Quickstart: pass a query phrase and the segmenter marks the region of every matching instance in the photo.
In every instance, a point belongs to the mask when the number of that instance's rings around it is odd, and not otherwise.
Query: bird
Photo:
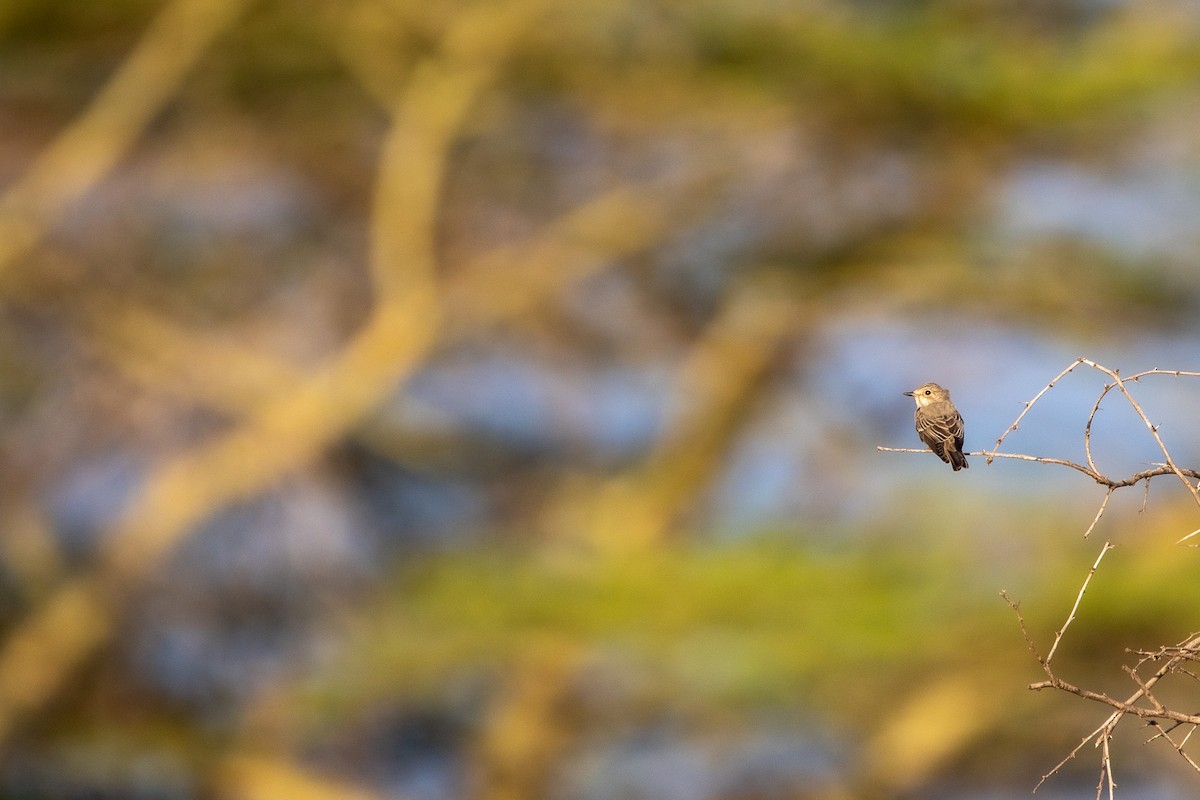
[[[952,402],[949,391],[935,383],[927,383],[912,391],[903,394],[914,398],[916,403],[915,424],[920,439],[941,459],[952,466],[954,471],[970,468],[962,449],[964,434],[964,421]]]

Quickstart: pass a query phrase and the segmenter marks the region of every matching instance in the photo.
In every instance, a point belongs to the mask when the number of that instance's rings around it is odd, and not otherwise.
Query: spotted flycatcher
[[[949,391],[935,383],[928,383],[904,395],[914,397],[916,403],[915,424],[920,438],[941,459],[952,466],[955,471],[970,467],[962,450],[964,435],[964,424],[961,416],[951,400]]]

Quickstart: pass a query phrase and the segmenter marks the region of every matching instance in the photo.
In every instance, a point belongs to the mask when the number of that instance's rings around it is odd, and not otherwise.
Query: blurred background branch
[[[82,5],[13,0],[0,8],[0,286],[0,795],[18,797],[446,797],[661,798],[995,796],[1025,790],[1085,713],[1025,697],[1029,665],[994,594],[1004,584],[1036,610],[1078,587],[1081,518],[1117,544],[1054,660],[1066,675],[1096,678],[1118,668],[1114,641],[1147,653],[1189,628],[1200,590],[1177,532],[1198,528],[1191,498],[1108,492],[1100,514],[1074,473],[1016,459],[951,480],[935,459],[876,454],[875,441],[916,446],[903,391],[930,379],[952,388],[974,453],[1077,351],[1105,363],[1198,365],[1200,289],[1194,274],[1198,17],[1187,4],[953,2],[848,4],[721,0],[299,3],[137,0]],[[1078,407],[1096,394],[1073,380],[1046,394],[1005,445],[1135,481],[1200,463],[1188,381],[1140,381],[1136,400],[1177,466],[1169,468],[1137,411],[1098,401],[1080,453]],[[1130,790],[1174,796],[1192,792],[1196,775],[1169,748],[1147,748],[1121,767]],[[1096,782],[1067,765],[1064,791]],[[1028,613],[1030,637],[1052,623]]]
[[[468,10],[447,32],[443,59],[415,73],[411,87],[391,113],[394,125],[384,141],[372,219],[371,271],[375,290],[371,317],[328,364],[299,379],[273,385],[246,415],[246,423],[164,463],[115,521],[93,573],[69,580],[13,633],[0,656],[0,683],[10,688],[0,699],[0,737],[10,734],[20,716],[46,703],[109,635],[125,599],[189,531],[220,507],[267,488],[287,472],[302,465],[350,428],[412,370],[434,343],[440,316],[435,276],[433,230],[447,151],[472,102],[495,75],[496,61],[517,32],[511,10]],[[190,19],[185,15],[151,35],[175,38]],[[100,119],[111,112],[98,106],[91,113]],[[509,25],[508,34],[495,26],[498,21]]]
[[[83,113],[44,148],[19,181],[9,187],[0,198],[0,275],[8,272],[37,245],[62,215],[112,170],[162,110],[210,45],[235,19],[245,5],[245,0],[176,0],[167,4],[147,29],[140,42]]]

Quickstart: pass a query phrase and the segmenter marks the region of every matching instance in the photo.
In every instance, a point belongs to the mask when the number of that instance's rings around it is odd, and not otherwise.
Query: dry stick
[[[1163,737],[1200,773],[1200,768],[1182,749],[1191,733],[1183,741],[1176,743],[1158,723],[1158,719],[1171,720],[1178,724],[1191,724],[1193,732],[1200,723],[1200,717],[1194,722],[1190,720],[1175,720],[1175,716],[1182,716],[1168,710],[1161,713],[1135,706],[1129,706],[1115,711],[1100,725],[1084,737],[1076,747],[1041,778],[1035,787],[1034,791],[1077,755],[1087,742],[1094,741],[1094,746],[1099,745],[1108,739],[1126,713],[1148,719],[1162,731]],[[1056,679],[1055,687],[1089,699],[1098,699],[1109,704],[1120,705],[1120,702],[1106,696],[1084,691]],[[1030,685],[1030,688],[1046,688],[1046,683]],[[1111,758],[1107,764],[1111,769]]]
[[[1054,688],[1108,705],[1116,710],[1088,738],[1102,733],[1109,734],[1126,714],[1149,720],[1170,720],[1177,724],[1200,725],[1200,714],[1188,715],[1166,709],[1158,710],[1135,705],[1164,677],[1177,671],[1179,663],[1188,659],[1187,655],[1200,646],[1200,636],[1194,636],[1181,646],[1182,653],[1170,659],[1144,682],[1138,681],[1139,689],[1124,701],[1118,700],[1107,695],[1079,688],[1057,677],[1047,668],[1049,680],[1030,684],[1029,688],[1035,690]],[[1077,748],[1060,766],[1077,752]]]
[[[1102,756],[1101,777],[1100,782],[1097,788],[1097,800],[1100,798],[1105,779],[1107,779],[1108,791],[1109,800],[1113,800],[1116,783],[1113,774],[1110,747],[1110,735],[1106,731],[1100,742],[1102,749]]]
[[[1115,384],[1105,384],[1104,388],[1096,399],[1090,411],[1085,425],[1084,436],[1084,447],[1086,460],[1089,467],[1094,470],[1097,470],[1092,453],[1091,440],[1091,433],[1095,417],[1100,409],[1100,405],[1109,390],[1115,386]]]
[[[1200,772],[1200,765],[1183,749],[1192,735],[1196,730],[1197,726],[1192,726],[1188,733],[1178,743],[1171,737],[1170,732],[1162,728],[1162,726],[1152,721],[1150,724],[1159,730],[1158,732],[1145,743],[1151,742],[1159,738],[1165,739],[1176,751],[1196,772]]]
[[[1016,419],[1000,436],[992,450],[985,453],[989,465],[997,455],[999,447],[1010,433],[1018,429],[1020,422],[1038,400],[1056,385],[1058,381],[1082,364],[1089,366],[1111,377],[1115,383],[1105,386],[1094,404],[1085,427],[1085,451],[1089,467],[1079,470],[1097,478],[1098,482],[1104,483],[1091,455],[1090,434],[1092,423],[1104,396],[1113,388],[1119,388],[1154,437],[1164,455],[1169,471],[1181,478],[1199,505],[1200,503],[1200,489],[1192,485],[1184,476],[1190,474],[1191,470],[1180,470],[1174,463],[1155,426],[1149,420],[1142,409],[1124,385],[1126,381],[1136,381],[1149,375],[1162,375],[1200,377],[1200,373],[1178,370],[1161,370],[1156,368],[1138,373],[1123,380],[1116,371],[1083,357],[1076,359],[1057,375],[1030,400]]]
[[[1086,744],[1100,734],[1104,726],[1101,725],[1085,736],[1082,739],[1065,757],[1046,773],[1042,775],[1040,779],[1032,791],[1034,793],[1051,777],[1060,771],[1069,761],[1073,759]]]
[[[1061,379],[1072,371],[1079,365],[1087,361],[1083,358],[1078,358],[1055,377],[1030,400],[1024,404],[1024,408],[1013,423],[998,438],[992,450],[987,454],[987,464],[991,463],[1004,439],[1012,432],[1018,429],[1019,424],[1025,415],[1029,413],[1035,403]]]
[[[1017,617],[1020,631],[1027,646],[1031,653],[1040,664],[1044,664],[1044,661],[1037,649],[1036,645],[1028,634],[1028,630],[1020,610],[1020,606],[1019,602],[1012,600],[1005,590],[1001,590],[999,594],[1012,609]]]
[[[1063,459],[1022,454],[998,453],[997,452],[970,452],[963,454],[970,456],[988,456],[988,462],[997,457],[1031,461],[1041,463],[1062,465],[1082,473],[1108,488],[1093,520],[1084,533],[1082,538],[1088,538],[1099,522],[1115,489],[1133,485],[1145,479],[1148,493],[1149,480],[1159,475],[1176,474],[1171,468],[1165,465],[1142,471],[1123,479],[1114,479],[1100,473],[1092,468]],[[929,449],[905,448],[894,448],[877,446],[877,451],[891,452],[932,453]],[[1200,478],[1200,472],[1189,469],[1181,469],[1182,474]],[[1199,533],[1200,528],[1178,541],[1181,542]]]
[[[1116,709],[1105,724],[1115,726],[1121,715],[1130,714],[1141,718],[1170,720],[1180,724],[1200,725],[1200,714],[1185,714],[1165,709],[1160,711],[1135,705],[1151,689],[1167,675],[1177,672],[1181,663],[1193,659],[1193,655],[1200,647],[1200,635],[1194,635],[1176,648],[1178,653],[1169,658],[1146,682],[1138,681],[1139,689],[1123,701],[1106,695],[1079,688],[1055,676],[1047,669],[1049,680],[1030,684],[1029,688],[1035,690],[1054,688],[1102,703]],[[1024,633],[1024,624],[1018,611],[1018,620]],[[1043,668],[1047,668],[1047,662],[1042,662]],[[1017,608],[1010,600],[1009,605]]]
[[[1086,743],[1092,740],[1097,747],[1108,737],[1126,714],[1150,720],[1168,720],[1180,724],[1200,726],[1200,715],[1188,715],[1166,709],[1158,710],[1134,705],[1141,699],[1165,676],[1177,671],[1181,662],[1188,660],[1200,649],[1200,635],[1194,635],[1175,648],[1179,652],[1172,657],[1146,681],[1137,681],[1139,689],[1123,701],[1075,686],[1056,676],[1050,664],[1052,655],[1042,658],[1029,633],[1018,603],[1002,591],[1001,596],[1012,609],[1017,617],[1019,628],[1027,647],[1046,673],[1049,680],[1031,683],[1028,688],[1034,690],[1053,688],[1110,706],[1115,709],[1099,726],[1089,733],[1059,762],[1040,778],[1034,791],[1077,755]],[[1080,590],[1080,598],[1105,552],[1113,547],[1107,542]],[[1056,637],[1055,647],[1071,621],[1070,617]],[[1079,597],[1072,611],[1072,619],[1079,602]]]
[[[1180,742],[1176,745],[1174,741],[1168,736],[1168,741],[1172,743],[1179,754],[1198,772],[1200,772],[1200,764],[1193,760],[1188,754],[1183,751],[1183,748],[1191,737],[1193,733],[1197,730],[1197,726],[1193,726]]]
[[[1141,407],[1128,390],[1123,379],[1121,379],[1117,371],[1109,369],[1085,358],[1082,362],[1112,377],[1117,386],[1150,431],[1163,454],[1166,463],[1188,489],[1196,503],[1200,506],[1200,490],[1188,480],[1186,476],[1174,462],[1165,444],[1159,435],[1157,426],[1152,424]],[[1139,378],[1147,374],[1155,374],[1152,372],[1138,373]],[[1102,393],[1101,398],[1108,391],[1107,387]]]
[[[1152,687],[1141,680],[1137,673],[1137,668],[1133,667],[1123,666],[1122,668],[1128,675],[1133,682],[1142,690],[1143,696],[1151,705],[1151,710],[1160,714],[1168,709],[1159,701],[1152,691]]]
[[[1083,538],[1087,539],[1098,523],[1105,510],[1112,495],[1115,490],[1113,487],[1109,487],[1106,491],[1105,495],[1092,522],[1083,534]],[[1149,486],[1149,481],[1147,480],[1146,485]]]
[[[1091,431],[1094,419],[1104,398],[1112,389],[1117,387],[1117,383],[1106,384],[1093,405],[1085,427],[1084,445],[1089,466],[1095,469],[1091,451]],[[1156,375],[1166,375],[1176,377],[1200,377],[1200,372],[1192,372],[1176,370],[1162,370],[1155,368],[1132,375],[1125,379],[1126,382],[1136,382],[1144,377]],[[1102,371],[1111,372],[1103,368],[1096,365]]]
[[[1124,703],[1107,696],[1080,689],[1055,677],[1054,680],[1031,684],[1029,689],[1056,688],[1089,699],[1093,699],[1118,708],[1097,727],[1089,733],[1059,762],[1041,777],[1034,791],[1077,755],[1084,745],[1091,741],[1097,746],[1108,739],[1125,714],[1129,714],[1153,721],[1161,720],[1171,720],[1179,724],[1200,725],[1200,717],[1190,717],[1166,710],[1159,712],[1132,705],[1140,696],[1140,691]]]
[[[1053,675],[1046,661],[1040,654],[1028,631],[1027,627],[1020,609],[1020,604],[1009,597],[1006,591],[1001,590],[1000,595],[1015,613],[1022,636],[1027,647],[1033,656],[1042,666],[1048,675]],[[1068,762],[1074,758],[1084,746],[1102,731],[1104,726],[1102,724],[1081,739],[1079,743],[1063,758],[1047,772],[1043,774],[1033,790],[1035,794],[1042,784],[1059,771]]]
[[[1145,696],[1145,691],[1141,688],[1124,700],[1119,700],[1103,693],[1094,692],[1074,685],[1053,675],[1049,680],[1031,683],[1027,688],[1037,691],[1050,688],[1062,691],[1109,706],[1115,710],[1105,722],[1104,727],[1114,728],[1122,716],[1131,715],[1144,719],[1167,720],[1181,724],[1200,725],[1200,714],[1186,714],[1169,709],[1157,710],[1140,706],[1134,704]],[[1166,668],[1147,681],[1145,686],[1153,686],[1165,676],[1174,672],[1174,668]]]
[[[1012,453],[1003,453],[988,451],[971,451],[963,454],[967,456],[1023,460],[1064,466],[1083,473],[1101,485],[1114,489],[1132,486],[1143,480],[1161,475],[1175,474],[1175,471],[1165,464],[1139,472],[1125,478],[1115,479],[1093,470],[1085,465],[1059,458]],[[928,455],[934,454],[927,448],[897,448],[877,445],[876,451],[883,452],[912,453]],[[1200,479],[1200,470],[1181,468],[1179,471],[1188,476]]]
[[[1057,633],[1052,646],[1043,664],[1049,674],[1050,663],[1064,634],[1069,626],[1074,620],[1079,606],[1083,596],[1102,559],[1115,546],[1106,540],[1101,551],[1088,573],[1078,593],[1067,619]],[[1105,504],[1111,493],[1111,489],[1106,495]]]
[[[1050,457],[1035,456],[1023,454],[995,453],[988,451],[971,451],[962,455],[979,457],[988,456],[989,460],[994,457],[1033,461],[1041,463],[1062,465],[1079,471],[1087,475],[1097,482],[1106,485],[1118,484],[1127,485],[1124,481],[1114,481],[1079,464],[1067,460]],[[898,448],[883,446],[877,446],[876,451],[883,452],[914,453],[929,455],[934,453],[927,448]],[[1166,474],[1170,471],[1164,468],[1162,474]],[[1196,473],[1199,478],[1200,473]],[[1142,480],[1141,476],[1137,480]]]

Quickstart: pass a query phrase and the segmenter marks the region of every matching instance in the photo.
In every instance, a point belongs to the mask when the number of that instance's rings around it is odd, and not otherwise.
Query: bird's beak
[[[914,391],[908,391],[910,392],[905,392],[901,394],[904,396],[910,396],[910,397],[914,396]]]

